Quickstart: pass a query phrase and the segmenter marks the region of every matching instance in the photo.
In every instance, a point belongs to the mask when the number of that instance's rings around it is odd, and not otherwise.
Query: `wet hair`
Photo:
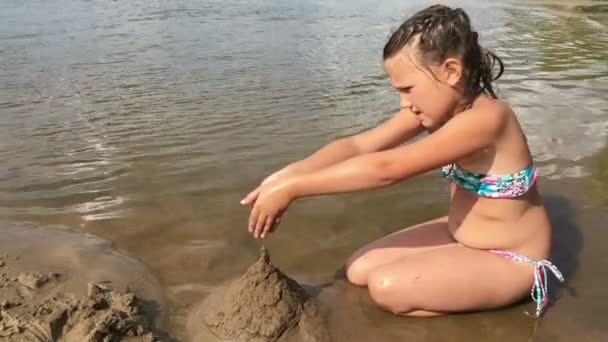
[[[504,71],[504,65],[500,58],[490,51],[481,47],[478,42],[478,34],[472,28],[468,15],[460,8],[453,9],[442,5],[433,5],[418,12],[404,22],[390,37],[383,50],[383,59],[386,60],[398,54],[407,45],[413,43],[422,59],[440,65],[446,58],[455,56],[459,57],[463,65],[464,85],[464,96],[469,106],[480,94],[485,93],[496,99],[496,93],[492,82],[498,79]],[[494,67],[498,65],[498,73],[494,73]]]

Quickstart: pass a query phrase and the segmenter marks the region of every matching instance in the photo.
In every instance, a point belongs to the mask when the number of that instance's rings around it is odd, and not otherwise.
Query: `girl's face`
[[[440,65],[432,65],[425,67],[418,61],[412,47],[408,46],[399,53],[385,61],[385,69],[394,88],[399,92],[401,108],[409,108],[424,128],[431,132],[437,130],[459,110],[463,99],[460,83],[462,69],[460,61],[450,57]]]

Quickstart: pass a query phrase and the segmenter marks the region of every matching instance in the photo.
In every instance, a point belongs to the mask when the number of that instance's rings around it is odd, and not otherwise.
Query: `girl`
[[[463,10],[436,5],[422,10],[404,22],[385,45],[383,53],[385,71],[400,97],[400,111],[385,123],[367,131],[329,144],[307,158],[289,165],[266,179],[242,200],[241,204],[252,204],[248,229],[257,238],[264,238],[276,229],[282,215],[292,201],[301,197],[354,191],[385,187],[437,168],[450,180],[450,208],[446,216],[403,229],[366,245],[351,256],[346,265],[347,279],[354,284],[368,287],[372,299],[380,306],[397,314],[412,316],[429,316],[495,308],[511,304],[521,299],[532,288],[532,296],[537,305],[533,316],[538,317],[548,302],[546,279],[548,269],[559,279],[564,280],[556,267],[546,260],[550,253],[551,227],[536,185],[537,172],[523,132],[511,108],[496,97],[492,82],[503,73],[503,63],[497,56],[479,46],[477,33],[472,30],[469,18]],[[430,134],[411,143],[402,144],[424,131]]]

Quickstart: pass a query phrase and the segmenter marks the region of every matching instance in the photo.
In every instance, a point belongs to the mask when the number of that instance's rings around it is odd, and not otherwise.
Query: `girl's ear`
[[[442,65],[442,70],[445,82],[446,82],[451,86],[456,86],[460,82],[463,75],[463,70],[461,61],[455,58],[447,58]]]

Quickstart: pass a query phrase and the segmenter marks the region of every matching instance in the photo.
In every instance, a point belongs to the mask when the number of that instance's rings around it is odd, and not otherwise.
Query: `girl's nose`
[[[413,105],[410,101],[406,99],[402,96],[400,102],[400,107],[404,109],[410,109],[410,111]]]

